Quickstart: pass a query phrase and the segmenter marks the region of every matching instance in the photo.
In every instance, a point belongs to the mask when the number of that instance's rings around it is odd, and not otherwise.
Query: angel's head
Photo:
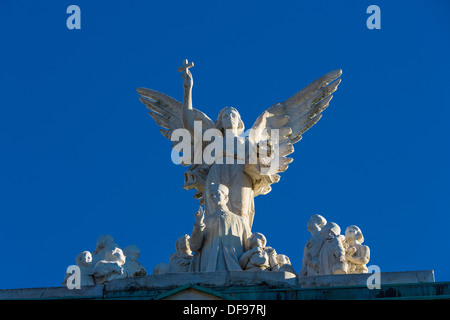
[[[243,122],[239,113],[236,108],[230,107],[225,107],[220,111],[217,119],[215,123],[216,128],[223,132],[225,134],[227,129],[233,130],[237,135],[241,135],[244,131],[245,127]]]

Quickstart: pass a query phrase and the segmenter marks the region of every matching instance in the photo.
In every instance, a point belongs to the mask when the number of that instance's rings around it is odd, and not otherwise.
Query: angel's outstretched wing
[[[172,134],[176,129],[183,129],[182,116],[183,104],[177,100],[169,96],[154,90],[143,88],[138,88],[137,91],[141,96],[140,101],[145,104],[148,109],[150,109],[149,114],[161,128],[160,131],[164,137],[171,140]],[[181,165],[190,165],[190,167],[185,174],[185,189],[190,189],[194,188],[200,191],[202,191],[204,187],[204,180],[208,171],[209,166],[205,164],[187,164],[182,162]],[[201,121],[203,131],[216,128],[214,122],[204,113],[194,108],[194,121]],[[194,158],[194,148],[191,148],[191,153],[190,158],[192,162]],[[177,140],[172,145],[172,149],[177,144]],[[201,197],[201,193],[193,197],[197,198]],[[194,139],[191,139],[191,143],[194,144]]]
[[[183,106],[181,102],[169,96],[154,90],[143,88],[138,88],[137,91],[141,96],[140,101],[145,104],[148,109],[150,109],[149,114],[161,128],[160,131],[164,137],[170,140],[174,130],[183,128],[182,119],[182,110]],[[204,113],[194,108],[194,121],[201,121],[203,129],[204,130],[215,128],[214,122]]]
[[[301,140],[302,134],[319,121],[322,112],[327,108],[332,97],[332,93],[337,90],[339,84],[342,71],[339,69],[328,73],[315,81],[294,95],[283,103],[277,103],[268,108],[258,117],[250,131],[249,138],[252,142],[256,144],[261,141],[270,139],[270,129],[279,129],[279,152],[277,172],[283,172],[288,168],[288,164],[294,160],[285,156],[294,152],[293,144]]]

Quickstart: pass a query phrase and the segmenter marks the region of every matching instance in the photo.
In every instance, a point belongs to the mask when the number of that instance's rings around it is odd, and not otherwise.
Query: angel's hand
[[[186,89],[191,89],[193,85],[193,78],[191,72],[188,70],[190,69],[185,69],[182,74],[183,83],[183,87]]]

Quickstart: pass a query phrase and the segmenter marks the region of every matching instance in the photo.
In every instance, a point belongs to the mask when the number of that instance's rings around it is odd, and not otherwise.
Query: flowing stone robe
[[[251,146],[248,139],[243,137],[235,137],[234,146],[240,145],[245,151],[243,154],[245,158],[238,158],[238,152],[234,151],[226,150],[226,154],[222,158],[221,162],[212,164],[207,175],[205,185],[205,196],[211,193],[211,185],[216,184],[224,184],[230,189],[228,206],[229,210],[247,221],[250,228],[252,227],[255,210],[254,201],[254,197],[262,194],[266,194],[270,192],[272,183],[278,182],[279,178],[278,174],[265,174],[261,168],[258,157],[253,161],[251,153]],[[208,196],[206,196],[205,207],[206,212],[212,211],[212,204]],[[238,163],[238,159],[245,163]]]
[[[324,240],[320,232],[318,232],[309,238],[304,248],[304,253],[302,263],[302,268],[299,274],[301,276],[313,276],[319,274],[319,257],[320,253]]]
[[[220,209],[215,212],[206,216],[204,221],[204,225],[200,226],[195,224],[190,239],[190,247],[195,253],[194,257],[190,265],[190,272],[228,271],[242,271],[239,263],[239,259],[243,253],[249,249],[247,241],[251,234],[248,224],[244,219],[228,210]]]

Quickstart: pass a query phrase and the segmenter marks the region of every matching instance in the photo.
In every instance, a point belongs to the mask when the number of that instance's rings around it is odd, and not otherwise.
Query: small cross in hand
[[[194,66],[194,63],[192,62],[188,63],[188,61],[186,58],[183,62],[183,65],[176,70],[179,72],[186,71],[188,69]]]

